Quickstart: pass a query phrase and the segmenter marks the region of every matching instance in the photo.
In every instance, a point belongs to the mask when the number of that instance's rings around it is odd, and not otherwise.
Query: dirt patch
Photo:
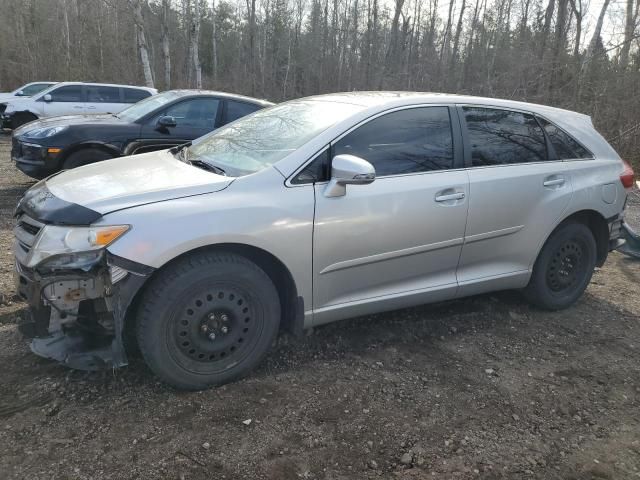
[[[451,479],[633,479],[640,475],[640,263],[613,253],[604,267],[596,273],[586,295],[574,308],[554,314],[531,309],[517,294],[507,292],[361,318],[320,328],[301,340],[282,339],[264,365],[246,380],[200,393],[178,393],[156,382],[139,358],[125,369],[98,373],[75,372],[33,356],[16,329],[17,319],[24,314],[24,304],[13,299],[11,241],[11,214],[18,197],[32,182],[12,167],[7,136],[0,137],[0,313],[0,470],[2,478],[125,479],[236,479],[360,479],[364,478]]]

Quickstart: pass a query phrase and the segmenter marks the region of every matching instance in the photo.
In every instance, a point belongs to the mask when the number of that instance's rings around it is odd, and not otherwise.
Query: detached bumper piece
[[[618,247],[618,250],[623,253],[632,257],[640,259],[640,235],[632,230],[626,222],[622,224],[621,231],[622,239],[624,239],[624,243]]]
[[[57,361],[74,369],[87,370],[96,370],[119,367],[128,364],[122,338],[126,312],[134,297],[150,274],[152,269],[106,254],[87,271],[63,271],[42,273],[16,263],[16,283],[18,294],[29,303],[31,320],[21,325],[21,332],[31,339],[31,350],[37,355]],[[120,260],[128,266],[132,271],[119,266]]]

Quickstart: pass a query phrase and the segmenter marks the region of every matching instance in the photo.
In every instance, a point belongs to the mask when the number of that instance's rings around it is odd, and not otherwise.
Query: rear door
[[[127,105],[122,102],[120,88],[112,86],[90,85],[86,85],[87,99],[86,109],[88,113],[94,113],[98,114],[105,113],[117,113]]]
[[[457,273],[461,295],[499,288],[504,280],[504,288],[517,287],[511,282],[525,282],[540,247],[566,209],[572,196],[572,187],[566,164],[550,156],[547,139],[537,119],[530,113],[501,108],[474,106],[459,106],[459,110],[465,141],[465,149],[470,185],[469,211],[464,244]]]
[[[139,140],[135,143],[134,150],[127,153],[143,153],[149,151],[165,149],[188,142],[206,134],[214,129],[221,113],[221,102],[217,97],[204,97],[190,98],[176,102],[154,114],[145,120],[142,126]],[[173,117],[177,125],[173,127],[160,126],[158,122],[160,117]]]
[[[67,85],[61,86],[50,91],[51,101],[45,102],[43,108],[46,117],[55,116],[81,114],[86,113],[86,107],[84,85]]]
[[[366,159],[376,168],[376,180],[368,185],[348,186],[345,196],[328,198],[323,194],[327,184],[316,183],[316,208],[314,225],[313,258],[314,321],[319,323],[358,314],[405,306],[454,296],[457,285],[455,273],[463,241],[467,210],[468,180],[462,162],[459,127],[453,106],[425,106],[399,110],[379,116],[362,125],[334,143],[328,155],[351,154]]]

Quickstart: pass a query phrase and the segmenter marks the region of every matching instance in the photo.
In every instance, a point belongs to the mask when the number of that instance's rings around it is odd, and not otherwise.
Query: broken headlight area
[[[33,352],[40,356],[58,361],[70,367],[85,370],[94,370],[127,365],[127,360],[122,339],[126,311],[137,292],[148,277],[152,269],[111,255],[104,250],[54,255],[49,257],[34,268],[29,268],[16,261],[16,284],[19,295],[29,303],[30,320],[22,324],[20,330],[32,340],[30,345]]]

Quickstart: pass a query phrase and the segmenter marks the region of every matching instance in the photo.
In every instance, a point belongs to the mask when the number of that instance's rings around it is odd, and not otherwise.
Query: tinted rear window
[[[152,95],[149,91],[142,90],[130,88],[123,88],[124,96],[124,103],[135,103]]]
[[[533,115],[525,113],[500,109],[477,107],[464,107],[463,110],[467,126],[469,141],[471,145],[472,166],[482,166],[512,164],[544,161],[548,159],[544,134]]]
[[[120,103],[120,91],[118,87],[96,86],[87,85],[87,101],[94,103]]]
[[[593,158],[593,155],[583,147],[574,139],[569,135],[558,127],[547,121],[541,118],[539,118],[540,123],[543,127],[552,145],[556,155],[556,159],[560,160],[577,159]]]
[[[260,109],[260,107],[256,105],[248,103],[243,102],[231,101],[227,101],[227,106],[225,118],[223,124],[226,124],[256,111]]]

